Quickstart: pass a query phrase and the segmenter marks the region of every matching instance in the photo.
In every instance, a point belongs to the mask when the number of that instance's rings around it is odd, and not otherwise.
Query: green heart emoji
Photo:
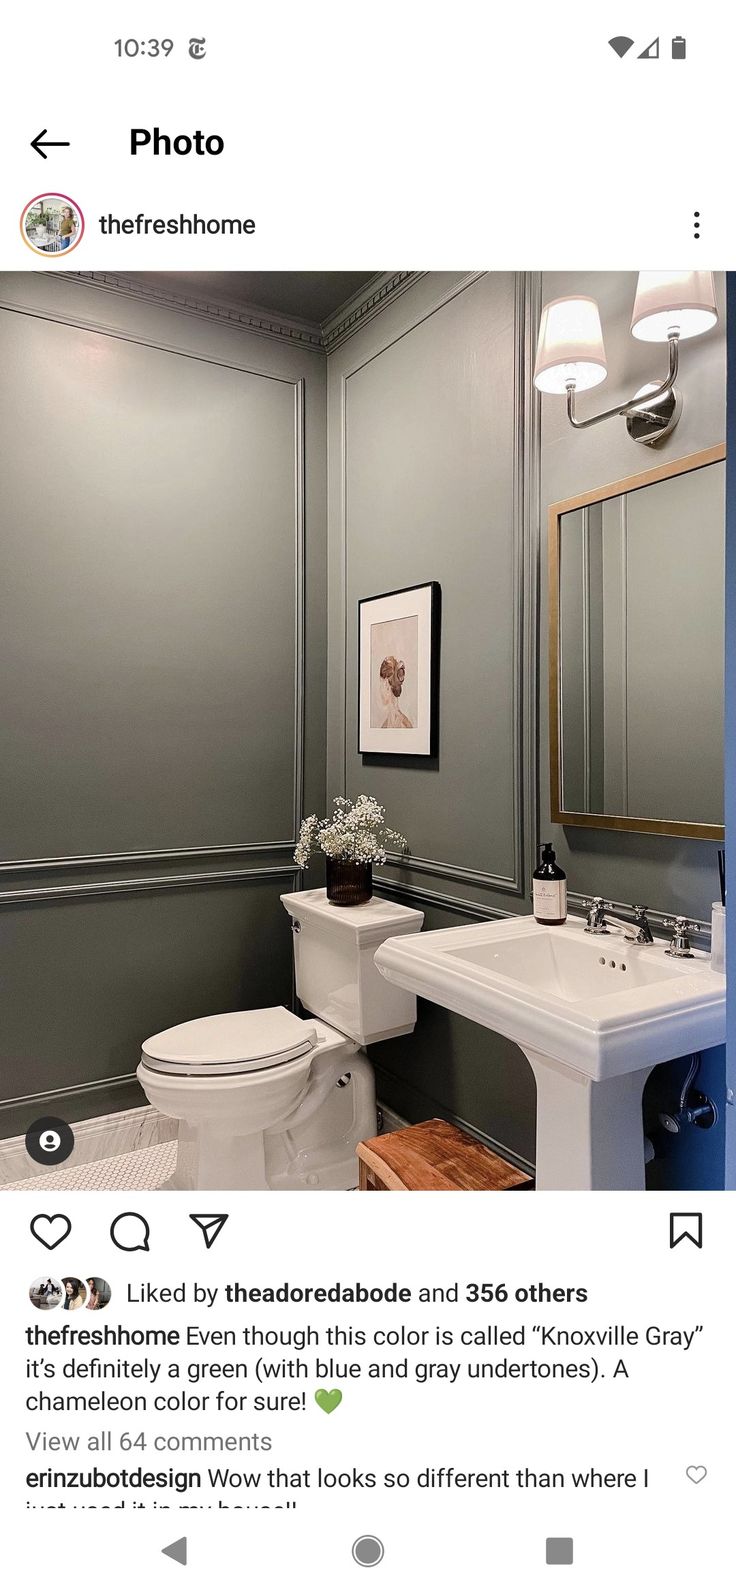
[[[338,1407],[342,1400],[342,1391],[336,1388],[329,1391],[324,1388],[320,1388],[315,1393],[315,1400],[318,1405],[326,1414],[330,1414]]]

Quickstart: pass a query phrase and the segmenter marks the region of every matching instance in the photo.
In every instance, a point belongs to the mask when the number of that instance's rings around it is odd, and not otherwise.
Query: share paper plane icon
[[[608,41],[610,46],[621,59],[634,44],[634,40],[624,36],[616,36]]]
[[[187,1539],[184,1537],[163,1548],[161,1553],[183,1566],[187,1566]]]
[[[207,1250],[211,1248],[228,1219],[228,1214],[190,1214],[191,1220],[201,1229]]]

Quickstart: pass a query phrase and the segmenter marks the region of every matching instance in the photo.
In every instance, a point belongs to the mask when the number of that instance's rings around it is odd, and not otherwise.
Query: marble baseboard
[[[74,1150],[64,1166],[69,1169],[147,1148],[178,1139],[178,1121],[163,1116],[151,1105],[109,1114],[71,1124],[75,1138]],[[44,1170],[28,1156],[23,1135],[0,1141],[0,1184],[5,1185],[38,1176]]]

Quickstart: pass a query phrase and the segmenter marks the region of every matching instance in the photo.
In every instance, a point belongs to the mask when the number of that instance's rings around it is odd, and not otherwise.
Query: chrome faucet
[[[626,935],[625,939],[630,942],[641,945],[653,945],[654,939],[647,917],[648,910],[646,906],[638,905],[632,905],[632,911],[634,916],[633,922],[621,920],[613,916],[609,916],[608,922],[626,931],[635,927],[635,933]]]
[[[642,945],[656,944],[648,919],[648,907],[641,905],[631,905],[631,919],[621,919],[609,911],[614,904],[599,896],[580,899],[581,905],[586,912],[585,932],[594,935],[607,935],[613,926],[624,931],[626,940],[633,944]],[[666,955],[676,958],[691,958],[695,956],[691,947],[691,936],[707,934],[709,927],[704,921],[695,920],[683,915],[674,915],[667,917],[657,911],[654,918],[665,929],[672,932],[669,946],[665,948]],[[628,910],[628,904],[616,903],[616,906]]]
[[[587,914],[586,932],[593,934],[607,934],[611,925],[628,932],[635,931],[626,935],[626,940],[634,944],[643,945],[653,944],[654,938],[647,917],[647,907],[642,905],[632,905],[633,922],[620,919],[608,912],[609,905],[602,897],[594,897],[586,902]]]

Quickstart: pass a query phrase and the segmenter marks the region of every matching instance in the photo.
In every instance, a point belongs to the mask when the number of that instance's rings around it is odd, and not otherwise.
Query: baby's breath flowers
[[[332,815],[320,821],[316,815],[311,815],[302,822],[294,859],[299,868],[306,868],[314,850],[320,850],[329,857],[367,864],[385,864],[388,850],[408,852],[408,843],[403,835],[386,825],[384,808],[373,797],[361,795],[354,801],[342,796],[334,798]]]

